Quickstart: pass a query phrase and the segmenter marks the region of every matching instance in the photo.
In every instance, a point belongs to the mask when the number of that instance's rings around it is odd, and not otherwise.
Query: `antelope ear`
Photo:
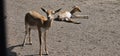
[[[43,8],[41,8],[42,11],[46,13],[48,11]]]
[[[75,5],[71,8],[74,8],[79,7]]]
[[[79,12],[82,12],[80,9]]]
[[[54,14],[60,11],[62,8],[59,9],[55,11],[54,10]]]

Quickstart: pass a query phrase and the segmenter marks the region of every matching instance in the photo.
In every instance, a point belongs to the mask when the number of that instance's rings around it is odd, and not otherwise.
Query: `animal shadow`
[[[16,52],[12,51],[13,49],[17,47],[21,47],[23,45],[21,44],[19,45],[12,46],[7,48],[8,56],[18,56]]]
[[[40,54],[32,54],[30,55],[23,55],[26,56],[39,56]],[[46,54],[42,54],[44,56],[49,56]]]
[[[58,20],[58,18],[55,18],[54,21],[56,21],[63,22],[70,23],[77,24],[81,24],[81,22],[71,21],[67,21],[63,20],[63,21],[62,20]]]

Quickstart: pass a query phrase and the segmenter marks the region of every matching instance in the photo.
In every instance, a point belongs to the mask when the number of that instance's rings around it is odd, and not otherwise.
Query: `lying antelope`
[[[57,18],[55,19],[62,21],[74,22],[75,23],[71,18],[72,17],[74,17],[74,13],[77,12],[81,12],[80,8],[78,6],[74,6],[72,10],[70,12],[68,11],[63,11],[59,13]]]
[[[47,18],[44,16],[35,11],[31,11],[29,12],[25,15],[25,37],[23,43],[23,47],[25,45],[27,37],[29,41],[29,44],[33,44],[32,43],[30,35],[30,32],[32,28],[32,27],[36,27],[38,31],[39,35],[40,49],[40,53],[39,51],[40,55],[41,56],[42,56],[42,37],[41,39],[42,33],[44,33],[44,37],[45,47],[45,51],[47,55],[48,53],[46,45],[46,34],[49,29],[51,26],[52,22],[54,18],[54,14],[60,11],[61,9],[61,8],[55,11],[50,10],[46,10],[43,8],[41,8],[43,12],[45,12],[47,14]],[[27,36],[28,34],[28,38]]]

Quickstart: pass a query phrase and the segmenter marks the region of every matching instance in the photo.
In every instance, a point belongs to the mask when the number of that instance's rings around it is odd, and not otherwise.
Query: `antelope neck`
[[[71,14],[75,13],[75,10],[74,9],[70,11]]]

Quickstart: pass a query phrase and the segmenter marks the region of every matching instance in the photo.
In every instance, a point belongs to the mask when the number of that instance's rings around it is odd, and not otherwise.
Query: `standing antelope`
[[[57,20],[63,21],[74,22],[71,18],[72,17],[74,17],[74,13],[77,12],[81,12],[80,8],[78,6],[74,6],[72,10],[70,12],[68,11],[63,11],[58,14]]]
[[[47,55],[48,53],[46,45],[46,34],[49,29],[51,26],[51,24],[54,18],[54,14],[60,11],[61,9],[61,8],[55,11],[50,10],[46,10],[43,8],[41,8],[43,12],[45,12],[47,14],[47,18],[44,16],[35,11],[31,11],[26,14],[25,17],[25,37],[23,43],[23,47],[25,45],[27,37],[29,41],[29,44],[33,44],[32,43],[30,35],[30,32],[32,28],[32,27],[36,27],[38,31],[39,35],[40,49],[40,53],[39,51],[40,55],[41,56],[42,56],[42,39],[41,36],[43,31],[44,33],[44,37],[45,47],[45,51]],[[28,38],[27,36],[28,33]]]

